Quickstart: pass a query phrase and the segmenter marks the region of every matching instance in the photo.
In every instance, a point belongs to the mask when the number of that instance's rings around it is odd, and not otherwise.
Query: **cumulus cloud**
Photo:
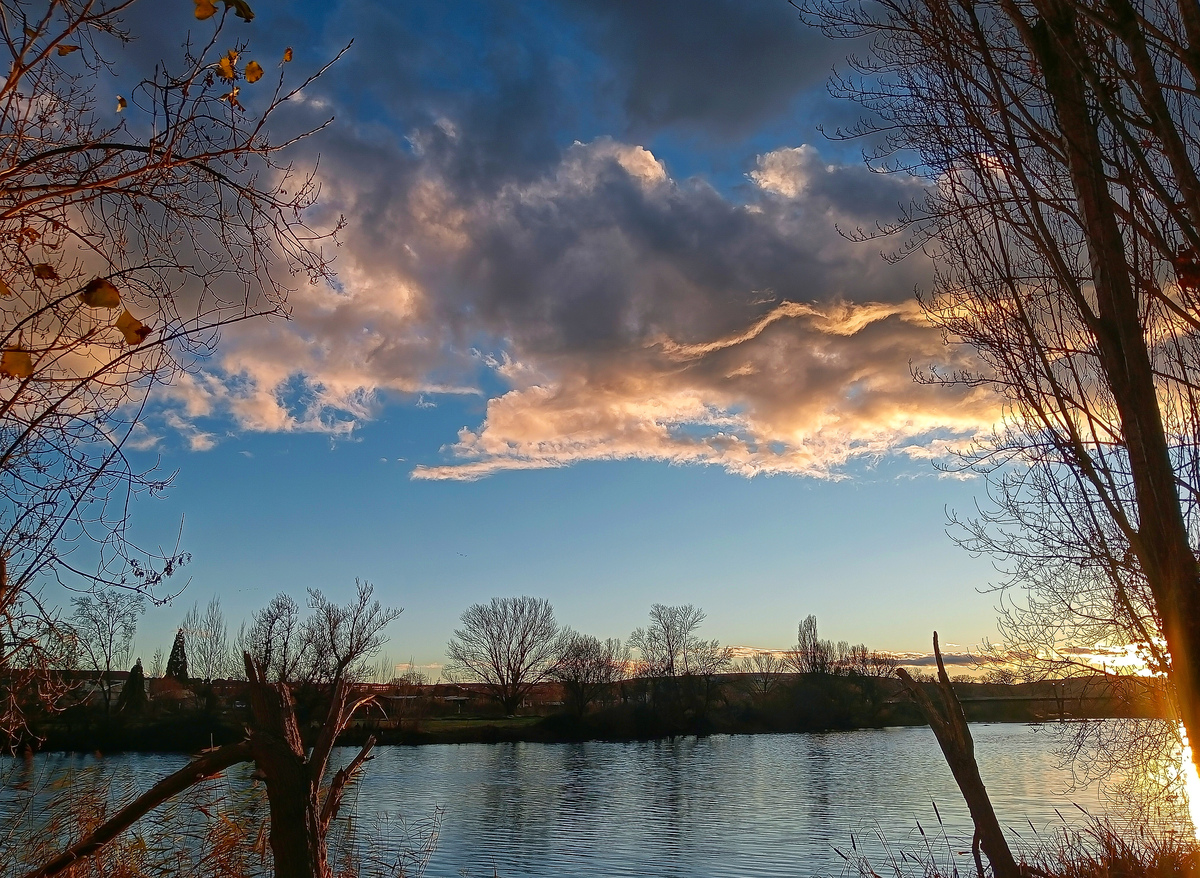
[[[694,3],[550,3],[562,20],[522,9],[501,16],[488,4],[457,5],[431,17],[415,6],[341,0],[320,39],[293,32],[294,20],[271,22],[312,57],[342,42],[339,28],[360,36],[353,55],[287,110],[297,128],[334,108],[342,118],[320,138],[320,206],[309,219],[319,230],[347,219],[336,256],[337,283],[299,286],[290,297],[291,319],[230,327],[215,358],[165,391],[162,420],[196,450],[212,446],[228,428],[268,432],[312,431],[346,436],[390,403],[432,407],[457,394],[483,398],[484,416],[447,439],[441,457],[415,466],[415,479],[473,479],[502,470],[565,466],[583,460],[648,459],[719,466],[738,474],[799,473],[834,478],[849,462],[892,454],[934,458],[996,421],[997,403],[982,390],[923,387],[912,380],[911,367],[967,368],[966,354],[947,350],[913,298],[913,289],[930,283],[931,268],[920,252],[894,266],[877,257],[880,247],[853,243],[840,232],[892,219],[917,184],[832,160],[810,144],[788,145],[739,158],[740,185],[721,189],[705,178],[676,175],[653,142],[657,131],[683,128],[717,140],[736,137],[788,112],[799,95],[818,86],[840,48],[768,7],[722,0]],[[315,164],[317,144],[302,144],[295,157],[300,166]],[[583,93],[599,95],[586,112],[579,105]]]
[[[927,387],[913,382],[910,364],[955,363],[911,296],[930,271],[919,255],[897,267],[840,235],[834,226],[862,214],[861,188],[874,187],[876,201],[902,200],[908,184],[824,161],[809,147],[763,155],[749,175],[757,186],[745,200],[733,200],[700,180],[676,180],[647,148],[606,138],[570,145],[543,174],[482,192],[454,177],[454,141],[434,138],[420,157],[350,139],[327,153],[321,171],[325,210],[349,217],[336,285],[307,286],[292,298],[292,319],[231,332],[217,369],[186,379],[170,390],[183,415],[195,418],[226,412],[244,430],[350,432],[393,394],[414,394],[424,404],[441,393],[481,393],[481,371],[509,388],[487,400],[484,422],[461,430],[440,464],[417,465],[412,474],[419,479],[475,479],[501,470],[558,467],[585,460],[634,458],[717,465],[738,474],[781,473],[833,476],[849,461],[899,452],[919,457],[993,423],[997,402],[981,391]],[[194,448],[207,440],[189,433]]]

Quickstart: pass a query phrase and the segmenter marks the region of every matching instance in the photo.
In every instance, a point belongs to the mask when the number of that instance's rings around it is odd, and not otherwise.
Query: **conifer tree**
[[[167,664],[166,671],[166,677],[175,679],[182,683],[187,683],[189,678],[184,633],[181,627],[177,632]]]
[[[145,706],[147,699],[144,671],[140,656],[131,670],[128,678],[121,691],[117,705],[118,712],[127,710],[131,712],[136,712]]]

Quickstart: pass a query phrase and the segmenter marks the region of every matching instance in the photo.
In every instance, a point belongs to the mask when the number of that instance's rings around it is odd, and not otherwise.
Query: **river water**
[[[424,874],[441,878],[464,876],[663,876],[667,878],[770,878],[845,874],[848,865],[842,855],[868,854],[877,872],[887,874],[889,857],[928,852],[970,874],[970,819],[928,728],[896,728],[838,733],[707,737],[631,743],[444,745],[380,748],[342,810],[356,821],[360,842],[377,852],[415,844],[437,814],[441,833]],[[1043,727],[1009,724],[973,725],[980,769],[1001,820],[1014,842],[1048,840],[1066,824],[1081,826],[1086,812],[1122,819],[1096,788],[1072,789],[1072,774],[1058,765],[1053,736]],[[21,789],[72,770],[104,771],[122,779],[126,795],[184,764],[181,755],[124,754],[107,757],[49,755],[14,768]],[[1184,806],[1162,814],[1163,825],[1191,832]],[[233,772],[226,783],[239,788],[249,782],[248,771]],[[0,812],[14,801],[10,788],[0,800]]]

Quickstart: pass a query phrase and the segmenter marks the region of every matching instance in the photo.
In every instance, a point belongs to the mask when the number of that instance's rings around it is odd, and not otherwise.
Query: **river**
[[[440,816],[440,836],[425,873],[432,878],[470,876],[662,876],[666,878],[768,878],[843,875],[848,864],[841,854],[867,853],[881,874],[889,857],[932,851],[941,862],[957,861],[962,873],[970,873],[968,816],[930,730],[922,727],[815,734],[724,736],[629,743],[446,745],[380,748],[342,810],[357,822],[359,844],[389,855],[404,844],[415,845],[435,814]],[[1072,790],[1072,774],[1058,765],[1052,734],[1044,727],[1009,724],[973,725],[981,771],[1001,820],[1015,844],[1051,837],[1066,824],[1080,826],[1086,818],[1076,805],[1095,815],[1125,816],[1109,809],[1097,786]],[[108,773],[122,780],[124,792],[146,785],[184,763],[181,755],[123,754],[107,757],[48,755],[13,766],[0,808],[11,808],[19,793],[72,770]],[[1164,825],[1191,831],[1183,806],[1163,814]],[[249,782],[248,771],[238,769],[224,782],[240,789]],[[399,840],[402,817],[409,841]]]

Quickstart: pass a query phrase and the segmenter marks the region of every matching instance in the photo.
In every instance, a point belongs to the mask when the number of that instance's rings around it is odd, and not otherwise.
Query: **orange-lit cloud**
[[[999,403],[984,391],[925,386],[913,381],[912,368],[972,366],[964,353],[948,350],[913,298],[913,287],[930,281],[929,265],[919,253],[895,267],[839,234],[837,227],[880,219],[910,192],[911,184],[822,161],[812,146],[760,156],[743,202],[730,199],[699,180],[673,180],[662,162],[644,147],[604,138],[564,149],[556,163],[535,176],[480,185],[458,166],[463,134],[444,120],[418,136],[411,156],[349,136],[322,156],[323,218],[348,217],[335,285],[306,286],[292,295],[292,320],[241,327],[226,338],[218,366],[172,387],[172,424],[225,414],[246,430],[350,432],[395,395],[480,393],[486,372],[509,388],[488,398],[483,422],[465,427],[445,446],[443,462],[414,467],[418,479],[475,479],[503,470],[556,467],[587,460],[643,459],[719,466],[735,474],[788,473],[833,477],[852,460],[889,456],[934,457],[996,422]],[[215,439],[209,429],[184,433],[196,449]]]

